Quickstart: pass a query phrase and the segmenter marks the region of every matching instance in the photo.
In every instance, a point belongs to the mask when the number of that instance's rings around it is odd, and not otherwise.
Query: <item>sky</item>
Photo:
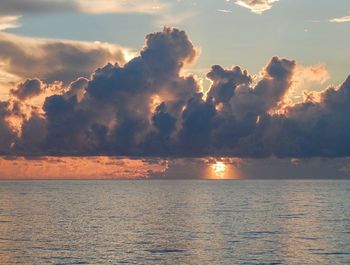
[[[350,121],[347,114],[350,109],[350,34],[350,4],[348,0],[321,0],[316,2],[310,0],[205,0],[201,1],[179,0],[1,0],[0,8],[0,179],[96,179],[191,178],[214,179],[271,178],[349,178],[350,136]]]

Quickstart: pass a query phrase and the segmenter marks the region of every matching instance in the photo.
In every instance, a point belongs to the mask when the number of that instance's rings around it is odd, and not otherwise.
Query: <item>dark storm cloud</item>
[[[267,111],[276,107],[292,84],[293,72],[296,66],[295,61],[291,61],[284,59],[280,59],[274,56],[264,70],[262,80],[254,87],[240,87],[233,98],[231,100],[231,105],[236,117],[246,114],[250,115],[253,114],[254,116],[262,114],[266,114]]]
[[[228,104],[234,94],[236,87],[244,84],[249,85],[252,81],[252,77],[248,75],[247,71],[242,71],[240,67],[236,66],[231,70],[226,70],[222,68],[222,67],[218,65],[213,65],[211,71],[206,75],[213,83],[210,90],[208,94],[211,97],[215,99],[216,103],[223,103]]]
[[[24,82],[19,84],[16,89],[12,89],[11,92],[14,96],[21,100],[23,100],[40,95],[43,91],[42,85],[43,86],[42,82],[38,79],[29,79]]]
[[[137,57],[122,66],[118,64],[108,64],[96,70],[90,79],[79,78],[61,92],[46,98],[42,111],[33,108],[32,114],[23,116],[22,133],[19,138],[13,133],[7,122],[11,115],[21,116],[21,108],[10,108],[3,102],[3,113],[0,120],[2,134],[0,152],[4,155],[62,155],[85,156],[107,155],[115,156],[164,157],[205,157],[209,156],[258,158],[271,156],[284,157],[344,157],[350,155],[350,120],[347,114],[350,110],[350,77],[339,89],[329,88],[319,95],[320,100],[316,101],[311,98],[302,103],[287,107],[283,113],[274,111],[280,107],[284,97],[292,85],[292,81],[296,71],[296,61],[273,57],[263,70],[260,79],[255,82],[248,72],[237,66],[230,69],[215,65],[206,76],[213,82],[207,94],[203,93],[195,77],[191,75],[183,76],[181,71],[185,65],[193,62],[199,54],[184,31],[166,28],[162,32],[154,33],[147,36],[145,46]],[[28,81],[20,85],[13,93],[19,98],[25,98],[38,92],[37,87],[27,88]]]
[[[151,139],[151,134],[158,133],[165,127],[159,122],[165,122],[154,116],[154,123],[158,122],[158,128],[152,126],[152,115],[161,101],[156,103],[156,99],[164,101],[164,106],[175,119],[181,116],[181,110],[187,101],[199,88],[193,77],[180,77],[179,72],[184,64],[193,61],[196,54],[194,47],[183,31],[166,29],[162,32],[148,35],[146,39],[146,47],[141,51],[140,55],[123,66],[108,64],[95,72],[87,87],[85,96],[79,104],[76,97],[55,96],[47,98],[44,108],[48,123],[48,142],[51,148],[62,149],[63,145],[72,152],[98,152],[115,153],[115,149],[122,155],[148,155],[145,149],[140,146],[148,146],[154,148],[143,139]],[[153,100],[155,105],[153,110],[151,107]],[[63,149],[62,153],[68,150]]]
[[[14,142],[17,138],[17,136],[10,126],[6,119],[10,114],[9,107],[10,109],[9,102],[6,102],[0,101],[0,147],[1,153],[9,153],[11,152],[11,148]]]
[[[214,103],[211,99],[203,100],[201,93],[197,93],[188,101],[184,110],[182,114],[182,127],[178,134],[178,144],[179,149],[177,155],[193,156],[195,154],[199,154],[203,155],[210,152],[212,130],[215,128],[215,123],[216,111]]]
[[[272,151],[277,155],[281,157],[289,157],[297,155],[299,157],[310,157],[314,156],[329,157],[344,157],[350,155],[350,142],[349,138],[350,132],[350,120],[348,114],[350,110],[350,75],[338,90],[332,87],[323,92],[321,96],[320,102],[309,101],[290,107],[286,115],[273,117],[272,121],[272,125],[267,131],[268,139],[271,143]]]
[[[42,151],[43,145],[46,138],[46,120],[42,117],[36,113],[32,113],[31,117],[23,122],[22,126],[22,130],[21,141],[18,141],[16,148],[22,152],[27,153],[29,157],[39,155]]]

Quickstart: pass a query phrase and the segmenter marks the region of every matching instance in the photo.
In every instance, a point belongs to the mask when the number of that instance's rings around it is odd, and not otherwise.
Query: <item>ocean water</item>
[[[284,181],[266,180],[262,181],[244,180],[233,181],[154,180],[150,181],[56,181],[0,182],[0,264],[201,264],[350,264],[350,181],[333,181],[305,180]]]

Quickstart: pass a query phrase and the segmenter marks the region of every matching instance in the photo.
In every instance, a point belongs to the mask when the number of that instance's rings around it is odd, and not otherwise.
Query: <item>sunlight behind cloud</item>
[[[316,86],[320,87],[319,89],[330,79],[330,75],[327,69],[327,66],[323,63],[318,64],[309,66],[297,65],[295,72],[293,76],[293,84],[287,94],[288,97],[295,102],[301,102],[305,99],[303,97],[305,91],[309,91],[312,88]]]
[[[207,179],[216,180],[225,180],[240,179],[240,174],[238,168],[238,164],[236,161],[232,161],[235,159],[222,159],[218,160],[212,161],[208,164],[207,177]]]
[[[212,165],[214,172],[218,174],[218,175],[224,173],[226,169],[226,165],[222,162],[216,162],[216,163]]]

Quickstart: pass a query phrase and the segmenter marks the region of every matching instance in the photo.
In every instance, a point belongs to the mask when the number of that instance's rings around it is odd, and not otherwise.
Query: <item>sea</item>
[[[222,181],[189,180],[132,180],[128,181],[0,181],[0,264],[198,264],[350,264],[350,181],[340,180],[244,180]]]

